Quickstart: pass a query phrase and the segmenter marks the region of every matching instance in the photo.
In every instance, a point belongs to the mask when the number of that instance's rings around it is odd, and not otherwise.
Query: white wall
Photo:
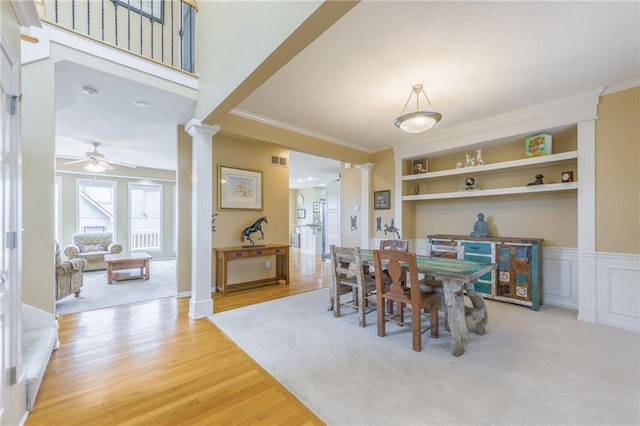
[[[196,20],[196,69],[200,75],[198,103],[196,107],[196,118],[203,119],[214,109],[256,69],[303,21],[321,5],[322,1],[315,0],[300,2],[250,2],[210,1],[200,2]]]

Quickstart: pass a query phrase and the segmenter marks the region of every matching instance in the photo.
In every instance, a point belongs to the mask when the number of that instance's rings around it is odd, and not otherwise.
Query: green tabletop
[[[473,280],[496,268],[496,264],[488,264],[479,262],[441,257],[418,255],[416,257],[418,272],[430,275],[446,277],[452,279]],[[373,265],[373,250],[366,250],[364,249],[360,251],[361,255],[361,259],[363,263]]]

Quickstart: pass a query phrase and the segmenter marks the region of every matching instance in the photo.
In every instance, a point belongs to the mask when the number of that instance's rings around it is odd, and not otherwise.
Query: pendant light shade
[[[402,111],[402,115],[394,120],[395,126],[409,133],[421,133],[427,130],[437,123],[442,119],[442,115],[440,113],[432,111],[421,111],[419,104],[420,94],[422,94],[430,107],[432,106],[421,84],[413,86],[413,87],[408,99]],[[416,98],[416,112],[405,113],[406,108],[414,94]]]

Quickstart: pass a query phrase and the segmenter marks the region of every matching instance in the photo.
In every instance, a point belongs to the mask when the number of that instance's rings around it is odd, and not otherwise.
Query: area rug
[[[107,284],[107,274],[106,270],[83,272],[83,286],[78,298],[72,294],[56,302],[56,314],[64,315],[115,306],[135,303],[175,296],[177,291],[176,278],[176,260],[158,260],[150,262],[150,280],[139,279],[115,281],[111,285]]]
[[[450,354],[450,334],[442,328],[439,340],[424,335],[422,352],[411,350],[411,334],[409,328],[390,325],[387,337],[378,337],[375,314],[368,314],[366,328],[359,328],[355,311],[335,319],[328,310],[328,289],[311,292],[220,313],[214,313],[209,319],[307,406],[329,425],[379,425],[472,424],[535,425],[640,424],[639,333],[577,321],[573,310],[543,306],[538,313],[524,307],[488,300],[489,323],[486,336],[470,333],[465,354],[457,358]]]

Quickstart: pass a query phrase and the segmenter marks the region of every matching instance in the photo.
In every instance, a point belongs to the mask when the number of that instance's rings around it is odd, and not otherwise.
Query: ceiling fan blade
[[[81,159],[72,161],[68,162],[62,164],[66,165],[75,164],[87,161],[86,159]]]
[[[108,161],[109,163],[121,166],[132,168],[137,168],[137,166],[129,163],[125,163],[117,161],[109,160]]]

